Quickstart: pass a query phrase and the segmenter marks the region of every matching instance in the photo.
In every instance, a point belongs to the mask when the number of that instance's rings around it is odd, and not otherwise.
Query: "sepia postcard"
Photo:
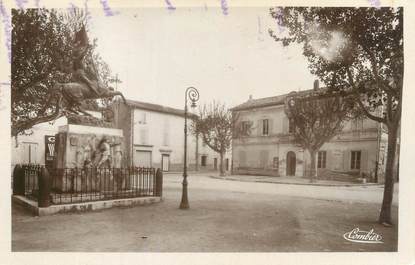
[[[414,170],[411,166],[413,155],[414,109],[411,103],[414,61],[414,3],[407,1],[366,0],[356,1],[307,1],[163,0],[156,1],[68,0],[58,1],[0,0],[0,109],[2,125],[1,162],[3,172],[1,208],[3,212],[0,264],[352,264],[415,264]]]

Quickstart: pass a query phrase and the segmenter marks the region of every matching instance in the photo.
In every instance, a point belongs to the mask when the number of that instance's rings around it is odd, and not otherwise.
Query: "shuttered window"
[[[241,123],[241,127],[242,133],[241,131],[242,136],[248,136],[250,133],[251,123],[248,121],[242,121]]]
[[[273,160],[273,168],[276,170],[280,169],[279,168],[279,157],[274,157]]]
[[[361,163],[361,151],[351,151],[351,169],[360,169]]]
[[[39,163],[37,153],[38,144],[36,143],[30,143],[24,142],[23,145],[23,151],[22,162],[25,163],[32,163],[36,164]]]
[[[326,168],[326,155],[327,155],[326,151],[319,151],[318,154],[317,168]]]
[[[201,158],[201,166],[206,166],[207,158],[207,156],[206,155],[202,155]]]
[[[263,136],[267,136],[269,133],[269,121],[268,119],[264,119],[263,121],[262,119],[262,134]]]

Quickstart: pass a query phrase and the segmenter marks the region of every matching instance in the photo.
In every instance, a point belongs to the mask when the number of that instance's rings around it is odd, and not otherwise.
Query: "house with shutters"
[[[280,176],[307,176],[307,170],[310,163],[309,153],[294,143],[292,134],[294,127],[284,111],[284,104],[288,94],[278,96],[256,99],[250,98],[245,102],[231,109],[233,113],[238,115],[241,126],[248,128],[249,134],[233,140],[232,146],[233,168],[233,174],[246,174]],[[382,132],[381,124],[366,118],[348,121],[341,132],[322,146],[317,155],[316,164],[319,179],[354,180],[363,176],[375,182],[382,182],[385,163],[386,137]],[[299,93],[307,93],[306,90]]]
[[[113,107],[115,127],[123,130],[125,145],[125,166],[150,167],[160,168],[165,172],[169,171],[178,172],[183,171],[184,157],[184,110],[173,108],[166,106],[133,100],[127,100],[127,105],[120,101],[114,102]],[[188,170],[203,171],[219,171],[219,154],[215,152],[203,143],[202,139],[192,134],[189,129],[187,141],[187,158]],[[230,153],[224,158],[224,166],[227,171],[231,171],[231,164]],[[190,113],[188,116],[188,123],[190,127],[191,117],[196,115]]]

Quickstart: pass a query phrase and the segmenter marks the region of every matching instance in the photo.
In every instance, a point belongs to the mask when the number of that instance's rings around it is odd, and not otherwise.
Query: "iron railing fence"
[[[48,202],[52,204],[63,204],[115,199],[122,198],[146,197],[151,196],[161,196],[162,190],[162,174],[160,169],[140,167],[112,168],[48,168],[38,165],[19,165],[18,169],[14,171],[13,189],[15,195],[23,195],[29,198],[39,198],[39,188],[43,191],[47,191]],[[49,187],[39,187],[41,184]]]

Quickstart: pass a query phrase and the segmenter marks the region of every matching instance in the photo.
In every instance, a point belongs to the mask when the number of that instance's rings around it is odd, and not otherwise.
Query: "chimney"
[[[251,101],[253,98],[252,94],[251,96],[250,94],[249,97],[248,101]]]
[[[318,90],[319,88],[319,80],[315,80],[314,83],[313,88],[314,90]]]

